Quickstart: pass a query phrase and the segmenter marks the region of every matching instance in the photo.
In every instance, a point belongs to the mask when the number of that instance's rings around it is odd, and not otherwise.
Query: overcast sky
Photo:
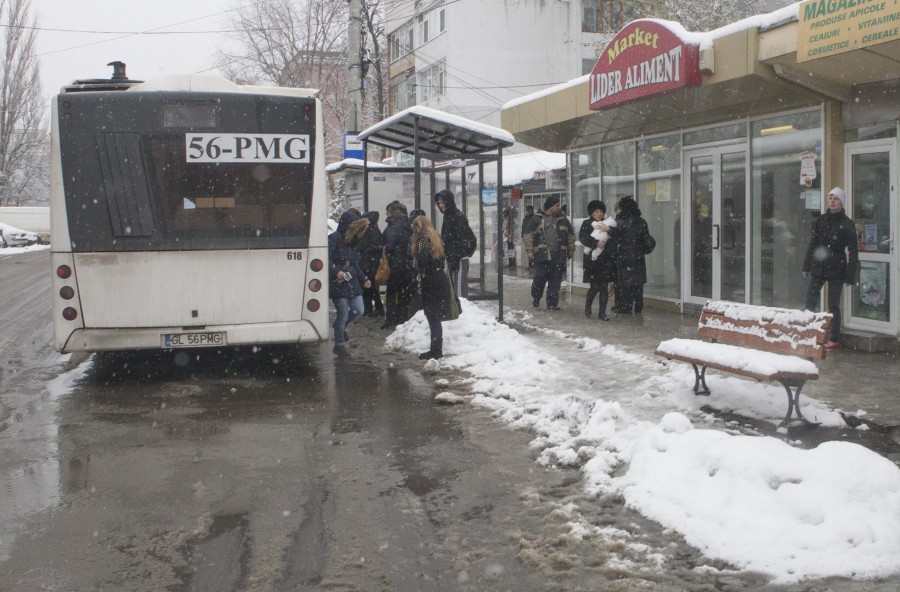
[[[105,64],[118,60],[126,63],[129,77],[143,80],[165,73],[195,73],[215,67],[214,52],[229,41],[220,31],[228,28],[228,18],[236,6],[248,4],[251,0],[151,0],[137,2],[133,0],[92,0],[88,2],[68,0],[34,0],[31,7],[38,20],[38,53],[41,66],[44,94],[48,99],[58,92],[59,87],[79,78],[108,78],[113,70]],[[158,34],[175,31],[192,32],[177,34]],[[150,31],[154,34],[128,34]]]

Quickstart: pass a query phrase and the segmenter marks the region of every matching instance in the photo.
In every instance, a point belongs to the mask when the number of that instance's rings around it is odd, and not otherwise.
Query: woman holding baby
[[[583,221],[579,233],[579,239],[584,247],[583,266],[584,277],[583,282],[589,284],[585,305],[585,317],[592,318],[592,306],[595,297],[599,294],[599,304],[598,319],[602,321],[609,321],[606,312],[608,300],[608,283],[615,281],[615,265],[612,245],[609,241],[608,228],[617,226],[615,220],[606,216],[606,206],[602,201],[594,200],[588,203],[587,208],[588,218]]]

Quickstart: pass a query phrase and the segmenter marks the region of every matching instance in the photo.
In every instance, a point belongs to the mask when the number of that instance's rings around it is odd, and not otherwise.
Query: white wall
[[[38,233],[50,233],[50,214],[49,207],[0,207],[0,221],[21,230],[26,230]]]
[[[420,72],[442,59],[446,62],[446,94],[429,102],[426,106],[457,114],[482,123],[499,127],[501,106],[508,101],[581,76],[582,60],[595,56],[595,48],[590,44],[600,40],[600,35],[581,33],[581,0],[520,0],[516,3],[505,0],[457,0],[443,4],[446,11],[446,30],[423,45],[415,44],[416,71]],[[388,18],[387,29],[390,33],[401,26],[414,12],[412,0],[394,4]]]

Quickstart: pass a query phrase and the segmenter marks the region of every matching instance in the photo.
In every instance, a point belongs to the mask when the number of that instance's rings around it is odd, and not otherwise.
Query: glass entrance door
[[[683,267],[684,301],[701,304],[710,299],[723,299],[745,303],[747,296],[746,233],[747,157],[745,144],[686,151],[684,157],[685,200],[683,204],[685,221],[682,260],[687,263]]]
[[[847,144],[845,148],[846,177],[848,185],[846,211],[856,224],[860,264],[859,283],[845,291],[843,307],[847,327],[893,334],[897,333],[897,281],[898,261],[895,242],[897,229],[896,192],[896,139]]]

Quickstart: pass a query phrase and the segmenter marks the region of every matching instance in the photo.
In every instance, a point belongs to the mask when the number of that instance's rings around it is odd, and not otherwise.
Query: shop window
[[[625,196],[635,197],[634,181],[635,165],[635,144],[631,142],[601,147],[601,172],[602,176],[601,191],[601,198],[611,210],[616,201]]]
[[[684,133],[684,145],[689,146],[699,144],[744,138],[747,138],[747,126],[745,122],[691,131]]]
[[[569,169],[571,173],[571,179],[569,185],[571,192],[570,219],[577,233],[583,221],[587,216],[587,205],[591,200],[600,200],[600,174],[599,149],[594,148],[572,153],[569,157]],[[573,281],[581,284],[583,277],[583,264],[581,256],[576,255],[573,259]],[[580,253],[581,246],[579,242],[576,249],[576,254]],[[612,204],[607,204],[608,211],[612,214]]]
[[[751,291],[751,304],[796,308],[805,301],[806,280],[802,277],[802,266],[814,222],[822,210],[822,144],[821,111],[817,110],[759,120],[751,123],[752,194],[750,207],[751,245],[749,250]]]
[[[852,142],[881,139],[897,137],[897,125],[894,121],[890,122],[873,125],[862,128],[857,128],[846,130],[844,134],[844,141],[848,143]]]
[[[676,300],[680,298],[681,263],[680,259],[681,217],[681,138],[678,134],[639,141],[637,145],[637,201],[652,234],[656,240],[658,247],[647,259],[648,282],[644,290],[647,296]]]

